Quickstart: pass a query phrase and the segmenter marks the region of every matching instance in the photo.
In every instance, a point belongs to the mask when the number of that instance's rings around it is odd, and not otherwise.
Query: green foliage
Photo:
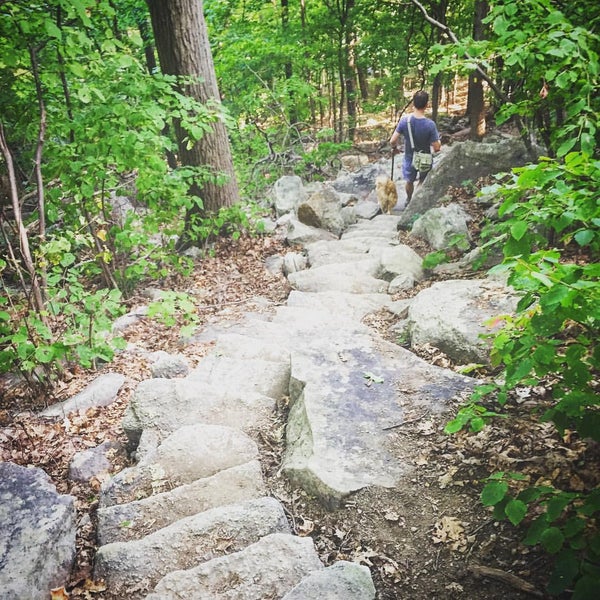
[[[120,294],[117,290],[101,290],[90,292],[73,277],[64,280],[59,276],[50,274],[48,285],[51,299],[48,303],[48,313],[40,315],[28,309],[22,299],[8,295],[0,301],[0,306],[9,309],[0,311],[0,373],[17,370],[27,376],[33,375],[45,387],[56,377],[67,363],[75,363],[89,369],[99,361],[111,361],[115,351],[124,347],[123,339],[111,335],[112,321],[123,312]]]
[[[484,506],[493,507],[494,518],[498,520],[506,518],[514,525],[526,524],[528,528],[522,543],[532,546],[538,545],[548,553],[556,556],[555,567],[549,579],[548,592],[552,595],[558,595],[569,589],[574,589],[572,599],[591,600],[596,597],[600,579],[600,534],[596,522],[600,507],[600,488],[596,488],[587,494],[561,491],[549,485],[523,486],[524,477],[517,473],[498,472],[490,476],[481,493],[481,501]]]
[[[469,39],[462,40],[458,45],[437,46],[434,50],[440,58],[432,72],[455,70],[467,74],[479,65],[489,73],[495,73],[496,82],[504,91],[505,97],[495,99],[498,109],[496,120],[499,124],[516,115],[535,120],[551,155],[561,157],[574,150],[591,155],[598,144],[600,134],[598,118],[600,111],[600,38],[598,31],[589,26],[589,21],[599,21],[599,10],[595,7],[583,13],[567,5],[560,8],[550,0],[526,0],[521,2],[505,2],[493,3],[486,21],[493,28],[488,40],[476,42]],[[471,60],[464,59],[467,52]]]
[[[470,248],[470,244],[466,235],[467,234],[454,234],[448,241],[446,248],[428,253],[423,259],[422,266],[425,269],[431,269],[450,260],[455,256],[457,252],[461,254]]]
[[[198,215],[198,214],[193,215],[190,224],[190,231],[196,240],[202,242],[205,249],[219,237],[228,236],[235,240],[239,239],[243,233],[260,233],[262,229],[261,225],[255,223],[251,217],[253,210],[251,206],[248,207],[250,211],[250,218],[244,208],[239,203],[229,207],[223,207],[215,214]]]
[[[517,387],[543,385],[552,389],[552,395],[541,417],[543,421],[552,422],[558,433],[576,432],[582,437],[600,441],[600,414],[596,384],[599,373],[598,327],[600,320],[600,268],[596,259],[600,253],[600,206],[597,199],[600,186],[600,162],[585,153],[569,153],[562,162],[543,158],[539,163],[514,170],[511,179],[493,190],[503,200],[498,212],[503,220],[487,227],[483,234],[489,247],[501,246],[506,260],[492,271],[508,275],[508,283],[521,294],[516,314],[502,317],[504,326],[492,336],[491,367],[502,370],[495,379],[477,389],[470,401],[445,428],[449,434],[469,426],[472,431],[479,431],[494,414],[479,401],[492,394],[502,407]],[[499,473],[493,475],[482,491],[482,504],[494,507],[494,518],[508,520],[515,525],[530,524],[523,543],[539,546],[556,557],[555,569],[549,580],[548,591],[556,595],[574,586],[573,598],[588,599],[596,596],[590,591],[600,585],[600,538],[595,519],[600,506],[600,489],[585,493],[559,490],[552,487],[536,486],[523,489],[516,495],[510,494],[510,484],[519,476]]]
[[[181,335],[185,337],[189,337],[197,327],[199,319],[194,301],[188,294],[182,292],[166,291],[161,293],[160,298],[149,305],[148,312],[148,316],[157,320],[164,325],[171,327],[177,325],[181,325]]]

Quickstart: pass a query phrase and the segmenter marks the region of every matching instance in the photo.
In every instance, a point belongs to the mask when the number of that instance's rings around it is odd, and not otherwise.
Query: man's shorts
[[[412,166],[412,155],[407,161],[407,157],[405,156],[402,163],[402,171],[403,179],[408,182],[415,182],[418,178],[420,182],[423,181],[428,173],[419,174],[417,170]]]

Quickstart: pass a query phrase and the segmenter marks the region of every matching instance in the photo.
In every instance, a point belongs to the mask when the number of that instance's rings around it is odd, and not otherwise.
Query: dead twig
[[[398,424],[382,428],[383,431],[391,430],[397,428],[410,424],[417,422],[424,418],[429,413],[424,413],[419,416],[412,419],[406,420]]]
[[[495,579],[504,583],[514,588],[538,598],[544,598],[544,594],[534,586],[520,577],[508,572],[499,569],[475,564],[471,564],[468,568],[476,577],[485,577]]]

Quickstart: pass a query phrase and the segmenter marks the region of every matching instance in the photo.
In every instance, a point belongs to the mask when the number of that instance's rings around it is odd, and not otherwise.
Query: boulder
[[[48,600],[51,589],[64,586],[68,583],[76,551],[75,544],[75,497],[58,494],[48,475],[40,469],[23,467],[10,463],[0,463],[0,593],[2,598],[8,600]]]
[[[369,569],[365,566],[346,561],[340,561],[325,569],[315,571],[306,577],[292,590],[284,596],[282,600],[304,600],[308,599],[331,600],[373,600],[376,593]]]
[[[497,329],[497,325],[484,324],[492,318],[514,313],[519,297],[502,283],[489,279],[476,279],[472,280],[453,280],[438,282],[418,294],[411,303],[408,315],[408,325],[411,348],[429,344],[439,349],[459,364],[476,363],[485,364],[489,362],[490,341],[480,337]]]
[[[153,378],[163,378],[168,379],[187,376],[189,372],[189,366],[187,361],[183,355],[172,355],[164,351],[160,351],[154,354],[155,361],[149,366]]]
[[[135,600],[144,598],[165,575],[174,571],[193,568],[216,557],[239,551],[263,537],[275,533],[291,533],[283,508],[275,498],[266,497],[242,503],[218,507],[178,521],[141,539],[127,542],[115,542],[100,547],[97,552],[94,573],[95,579],[104,579],[114,597]]]
[[[306,576],[323,568],[311,538],[294,536],[282,533],[275,533],[265,537],[241,551],[216,558],[194,568],[183,571],[176,571],[163,578],[146,600],[177,600],[181,598],[196,598],[206,600],[262,600],[280,598]],[[338,596],[339,600],[346,600],[346,596]],[[303,596],[307,600],[317,596]]]
[[[531,161],[527,149],[520,138],[508,137],[489,143],[468,141],[456,143],[449,147],[444,147],[442,152],[436,160],[434,167],[425,180],[423,184],[417,187],[410,203],[402,213],[398,228],[408,228],[416,216],[425,214],[429,209],[435,207],[451,186],[460,186],[466,181],[476,182],[479,178],[502,172],[508,172],[515,167],[522,166]]]
[[[461,241],[458,242],[458,248],[464,251],[469,248],[470,235],[467,223],[472,219],[459,204],[450,204],[446,206],[436,207],[429,210],[415,221],[410,234],[411,236],[425,240],[435,250],[447,249],[451,246],[456,236],[461,236]]]
[[[258,459],[258,449],[255,442],[239,430],[224,426],[195,423],[178,429],[159,444],[154,452],[146,452],[143,461],[118,473],[103,485],[100,500],[101,506],[126,503],[162,492],[170,486],[187,484],[200,479],[212,476],[220,471]]]
[[[100,507],[97,512],[98,520],[98,545],[104,545],[111,542],[138,539],[182,519],[216,507],[257,498],[266,495],[266,488],[258,460],[254,460],[219,471],[214,474],[148,497],[122,504]]]
[[[112,463],[110,459],[110,453],[117,453],[122,447],[115,442],[107,441],[98,446],[75,454],[71,460],[69,467],[69,478],[75,481],[86,482],[95,477],[100,479],[108,475],[112,468]]]
[[[307,195],[300,177],[293,174],[293,176],[284,176],[277,180],[273,189],[274,202],[276,213],[278,217],[288,213],[295,212],[298,205],[307,199]]]
[[[307,200],[298,205],[297,210],[298,219],[304,224],[326,230],[338,236],[343,232],[345,224],[342,215],[342,204],[339,196],[331,187],[325,187],[310,196]]]
[[[292,246],[297,244],[302,246],[319,240],[325,240],[338,239],[335,235],[330,232],[314,227],[306,225],[295,219],[291,218],[288,223],[286,238],[287,243]]]
[[[380,268],[379,277],[390,282],[400,275],[408,275],[412,277],[413,281],[422,281],[424,277],[422,266],[422,259],[413,249],[406,245],[398,245],[389,247],[382,249],[380,257]]]

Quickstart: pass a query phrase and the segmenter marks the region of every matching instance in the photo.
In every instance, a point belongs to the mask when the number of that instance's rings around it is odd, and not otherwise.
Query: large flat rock
[[[183,598],[190,600],[261,600],[281,598],[307,575],[323,569],[311,539],[277,533],[265,537],[242,551],[215,559],[190,570],[174,572],[163,578],[146,600],[177,600]],[[304,600],[317,600],[316,596],[303,596]]]
[[[301,291],[310,292],[337,291],[359,294],[366,293],[386,293],[389,286],[387,282],[377,278],[380,265],[379,259],[367,259],[361,261],[327,264],[307,270],[291,273],[288,277],[288,281],[293,288]]]
[[[393,487],[409,467],[391,451],[389,433],[384,429],[402,421],[406,407],[435,412],[444,411],[454,396],[472,388],[473,380],[430,365],[403,348],[377,339],[367,327],[353,320],[323,311],[287,307],[278,310],[276,322],[303,322],[302,332],[297,332],[292,357],[292,376],[290,384],[291,405],[286,432],[287,445],[282,470],[292,482],[320,499],[325,504],[335,508],[348,494],[368,486]]]

